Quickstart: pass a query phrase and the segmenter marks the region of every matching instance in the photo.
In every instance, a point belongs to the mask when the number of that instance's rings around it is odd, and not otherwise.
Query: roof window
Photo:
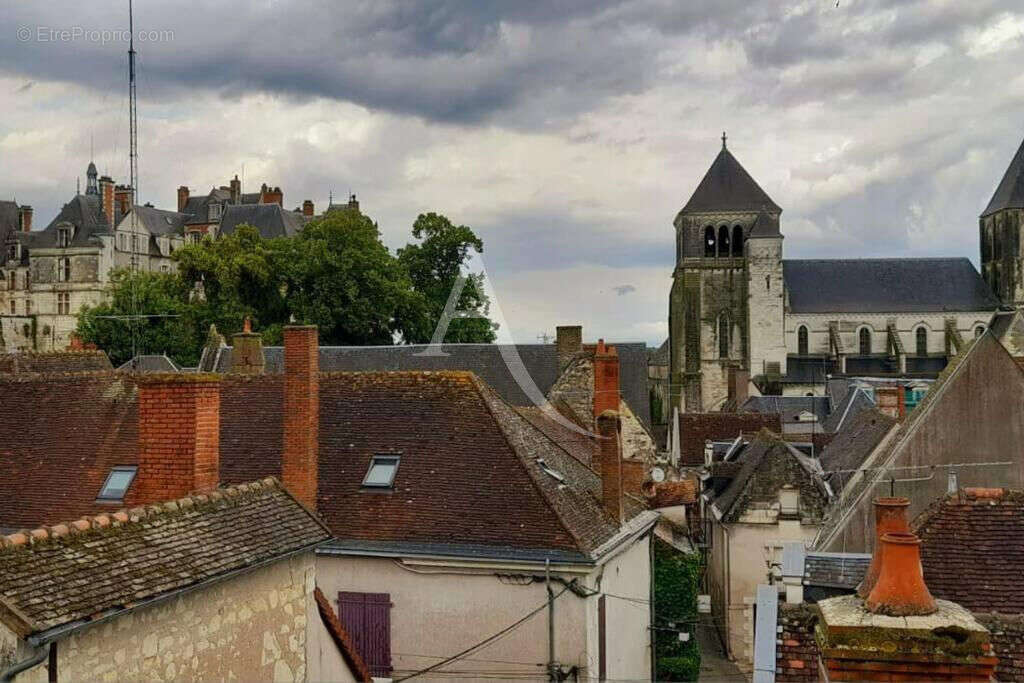
[[[362,483],[362,487],[384,488],[388,488],[392,487],[399,464],[400,460],[400,455],[375,455],[372,459],[368,470]]]
[[[121,502],[126,492],[135,478],[137,471],[137,466],[117,466],[112,469],[105,482],[96,500],[102,501]]]
[[[561,484],[565,484],[565,477],[559,472],[549,467],[543,459],[537,457],[536,461],[543,471]]]

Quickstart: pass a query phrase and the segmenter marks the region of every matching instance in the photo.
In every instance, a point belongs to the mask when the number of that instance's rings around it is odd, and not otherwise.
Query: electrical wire
[[[394,679],[394,683],[398,683],[430,672],[448,663],[461,659],[472,652],[488,645],[514,630],[537,614],[548,608],[550,603],[556,600],[569,590],[568,584],[550,599],[512,624],[498,632],[462,651],[430,666],[403,677]]]

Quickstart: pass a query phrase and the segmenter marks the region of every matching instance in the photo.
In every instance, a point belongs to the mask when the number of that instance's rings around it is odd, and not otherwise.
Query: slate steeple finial
[[[722,148],[724,151],[727,147],[726,143],[727,141],[727,136],[725,131],[723,131],[722,138]]]

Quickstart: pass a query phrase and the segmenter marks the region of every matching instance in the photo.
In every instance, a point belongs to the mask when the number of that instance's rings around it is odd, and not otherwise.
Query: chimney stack
[[[623,473],[620,449],[620,421],[619,414],[614,411],[605,411],[597,417],[597,426],[600,437],[600,459],[599,468],[602,485],[602,505],[605,510],[617,524],[621,524],[623,520],[622,493],[623,481]]]
[[[903,418],[905,413],[904,388],[900,384],[895,386],[881,386],[875,388],[875,394],[877,406],[879,411],[895,419],[899,420]]]
[[[924,581],[920,555],[920,540],[914,533],[899,533],[889,532],[882,537],[881,548],[875,550],[875,555],[882,554],[881,570],[877,580],[866,601],[866,607],[872,613],[890,616],[922,616],[932,614],[937,611],[937,605]]]
[[[184,210],[188,202],[190,190],[187,186],[181,185],[177,191],[178,207],[177,211],[181,214]]]
[[[286,489],[308,508],[315,511],[317,507],[319,416],[318,376],[319,372],[318,361],[319,355],[317,326],[288,325],[284,329],[285,362],[284,431],[284,451],[282,455],[282,481]]]
[[[28,205],[23,205],[19,207],[19,227],[22,232],[29,232],[32,226],[33,208]]]
[[[863,598],[867,598],[875,584],[880,574],[882,561],[881,545],[883,536],[889,533],[906,533],[910,532],[907,516],[907,509],[910,503],[909,498],[897,497],[883,497],[874,500],[875,516],[875,536],[874,553],[870,564],[861,583],[857,589],[857,595]]]
[[[216,489],[219,482],[219,419],[220,393],[218,376],[205,373],[185,374],[171,373],[138,375],[138,471],[135,482],[126,500],[127,504],[138,505],[182,497],[192,492]]]
[[[607,411],[618,412],[620,400],[619,385],[619,359],[615,347],[605,345],[604,340],[599,339],[593,360],[594,378],[594,386],[593,413],[596,418]]]
[[[105,175],[99,178],[99,184],[102,209],[106,217],[108,225],[112,227],[115,225],[114,192],[114,181],[108,176]]]
[[[229,183],[230,191],[230,202],[233,204],[239,204],[241,197],[241,185],[237,173]]]
[[[262,343],[262,336],[258,333],[252,333],[250,320],[247,316],[244,321],[243,331],[232,336],[231,372],[236,374],[255,375],[264,375],[265,361]]]
[[[117,206],[118,218],[122,217],[130,211],[131,207],[131,199],[132,191],[130,185],[117,185],[115,188],[115,202]]]
[[[314,217],[314,203],[308,199],[304,201],[302,207],[302,212],[304,216],[309,217]]]
[[[347,207],[354,210],[359,213],[359,203],[355,194],[350,194]]]
[[[558,369],[560,375],[565,370],[574,358],[582,349],[582,326],[576,325],[574,326],[560,326],[556,327],[556,345],[558,361]]]

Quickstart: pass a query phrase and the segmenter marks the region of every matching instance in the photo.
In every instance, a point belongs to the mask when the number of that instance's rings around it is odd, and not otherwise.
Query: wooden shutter
[[[599,598],[598,603],[598,625],[599,669],[599,680],[603,681],[607,680],[607,625],[606,621],[607,617],[606,596],[602,594]]]
[[[357,649],[366,663],[372,675],[376,677],[390,677],[392,669],[390,643],[390,595],[385,593],[339,592],[338,603],[339,618],[354,640]]]

